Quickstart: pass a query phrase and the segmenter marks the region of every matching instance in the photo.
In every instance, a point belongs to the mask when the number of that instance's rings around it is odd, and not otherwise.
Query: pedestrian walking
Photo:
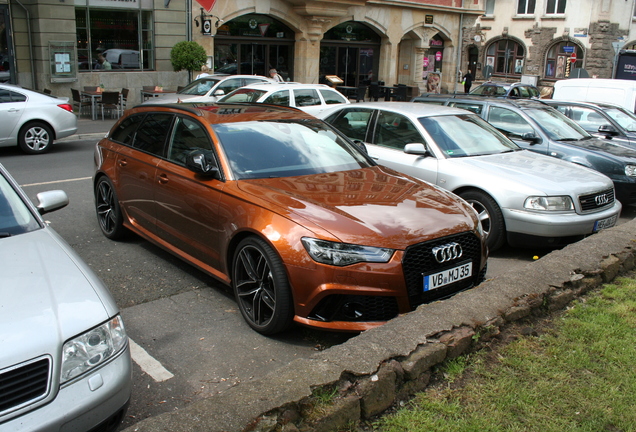
[[[466,94],[470,92],[470,89],[472,85],[474,78],[470,70],[463,76],[464,93],[465,92]]]

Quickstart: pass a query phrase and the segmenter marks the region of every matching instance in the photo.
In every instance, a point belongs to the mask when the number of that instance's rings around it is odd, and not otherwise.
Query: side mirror
[[[359,140],[353,140],[353,142],[360,151],[366,155],[368,155],[368,151],[363,141]]]
[[[521,138],[523,141],[527,141],[533,144],[539,143],[542,139],[535,134],[537,133],[531,132],[527,132],[522,134]]]
[[[208,177],[219,178],[219,174],[220,172],[217,164],[214,158],[210,155],[206,155],[206,153],[200,150],[194,150],[187,155],[185,164],[187,168],[195,173]]]
[[[423,143],[410,143],[405,145],[404,149],[404,153],[409,154],[425,156],[430,156],[431,154]]]
[[[67,194],[61,190],[53,190],[39,193],[36,195],[39,204],[36,207],[41,216],[50,212],[58,210],[68,205],[69,201]]]
[[[222,89],[218,89],[214,92],[214,96],[221,96],[225,95],[225,93]]]
[[[615,136],[619,134],[618,130],[613,126],[609,124],[606,124],[599,126],[598,131],[601,134],[608,136]]]

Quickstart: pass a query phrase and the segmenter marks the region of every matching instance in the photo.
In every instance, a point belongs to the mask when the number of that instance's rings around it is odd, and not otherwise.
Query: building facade
[[[634,0],[485,0],[483,4],[485,13],[463,31],[461,66],[471,69],[477,78],[483,80],[519,81],[523,76],[548,89],[558,80],[579,77],[611,78],[615,76],[618,59],[625,54],[622,50],[633,49],[636,43]]]

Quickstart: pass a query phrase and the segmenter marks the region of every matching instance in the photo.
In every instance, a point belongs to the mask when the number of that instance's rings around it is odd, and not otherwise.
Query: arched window
[[[545,70],[545,78],[561,79],[566,78],[569,76],[571,70],[575,68],[581,68],[583,64],[583,50],[577,45],[569,41],[557,42],[549,48],[546,55]],[[576,59],[575,63],[571,62],[572,53],[576,53]]]
[[[510,39],[501,39],[491,44],[486,51],[486,67],[491,67],[493,75],[522,75],[524,67],[525,48],[520,44]]]

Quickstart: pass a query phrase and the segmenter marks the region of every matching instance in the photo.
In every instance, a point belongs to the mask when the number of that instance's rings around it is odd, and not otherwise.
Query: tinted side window
[[[196,121],[188,118],[177,117],[170,144],[168,154],[168,159],[184,166],[187,154],[193,150],[212,150],[212,146],[208,136],[203,126]]]
[[[130,145],[133,141],[134,137],[134,133],[136,132],[137,128],[144,118],[146,114],[142,114],[128,117],[121,122],[116,129],[112,131],[110,138],[114,141],[121,143]]]
[[[397,113],[387,112],[381,111],[378,117],[375,133],[375,144],[402,150],[406,144],[413,143],[425,143],[424,139],[409,119]]]
[[[371,110],[359,109],[352,109],[350,110],[344,110],[329,117],[325,120],[332,125],[346,136],[352,139],[364,141],[366,140],[366,132],[373,113]]]
[[[525,133],[530,133],[535,131],[530,124],[520,115],[512,110],[496,107],[491,107],[489,113],[488,122],[506,134],[521,136]]]
[[[321,103],[316,90],[312,89],[294,89],[295,105],[298,107],[307,106],[320,105]]]
[[[134,148],[159,156],[163,156],[164,152],[164,145],[169,134],[174,115],[170,114],[148,114],[143,122],[138,128],[134,138],[133,145]]]
[[[320,90],[320,92],[326,104],[331,104],[346,103],[347,101],[342,94],[336,91],[325,89],[324,90]]]
[[[450,105],[448,106],[454,106],[454,107],[463,109],[468,110],[477,114],[481,114],[483,110],[483,106],[479,104],[470,103],[466,102],[467,103],[457,102],[452,102],[448,104]]]
[[[219,84],[219,85],[214,91],[215,94],[218,90],[223,90],[225,95],[236,89],[242,86],[242,80],[239,78],[231,78],[226,80]]]
[[[266,103],[285,106],[289,106],[289,90],[282,90],[274,93],[264,100],[264,103]]]
[[[0,90],[0,103],[17,102],[22,102],[26,101],[26,96],[23,95],[19,93],[14,92],[7,90]]]
[[[20,93],[10,91],[9,94],[10,92],[12,102],[22,102],[26,101],[27,97],[24,95]]]

